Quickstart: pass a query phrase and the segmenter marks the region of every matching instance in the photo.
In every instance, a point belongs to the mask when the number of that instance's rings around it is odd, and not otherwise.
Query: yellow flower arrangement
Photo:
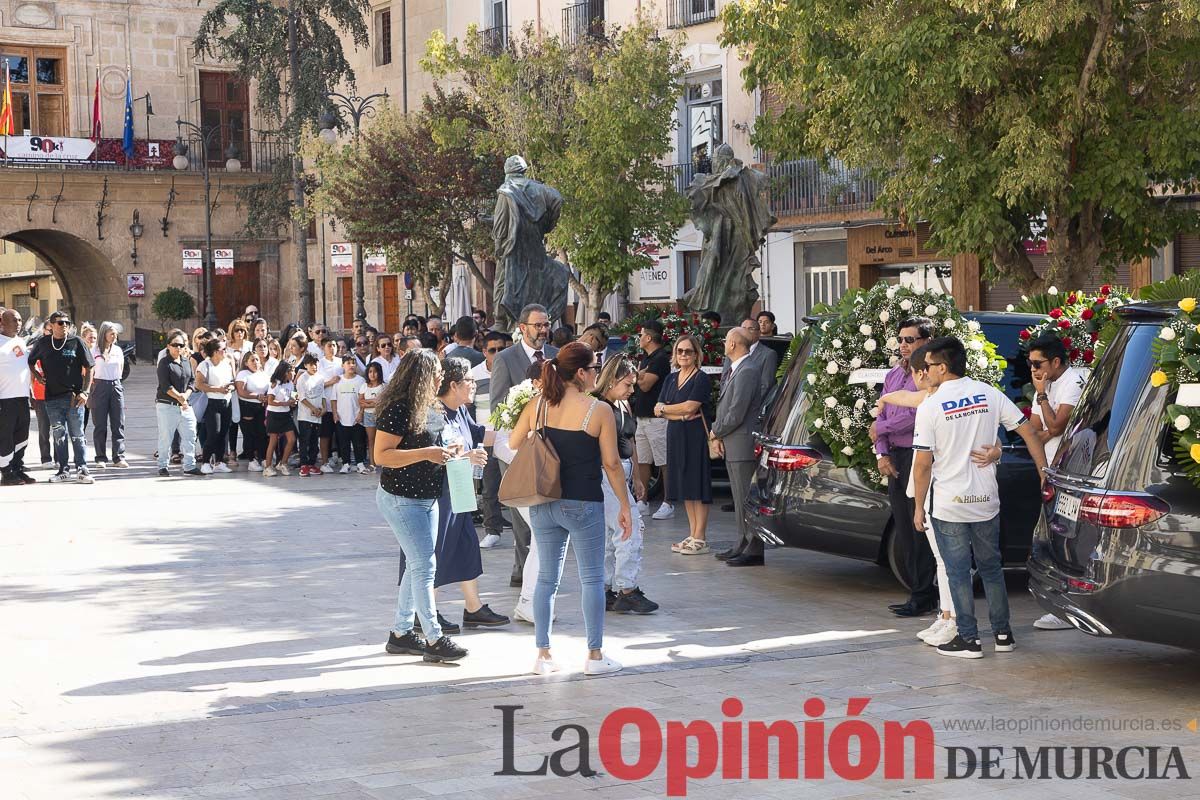
[[[1197,300],[1193,297],[1188,297],[1178,301],[1178,307],[1186,313],[1190,314],[1197,308]]]
[[[1150,379],[1151,385],[1157,388],[1166,385],[1169,381],[1167,374],[1161,370],[1157,370],[1151,374]]]

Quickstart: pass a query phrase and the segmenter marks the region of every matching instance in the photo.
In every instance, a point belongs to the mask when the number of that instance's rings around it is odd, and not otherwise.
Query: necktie
[[[534,351],[534,357],[535,363],[540,363],[545,360],[544,353],[540,350]]]

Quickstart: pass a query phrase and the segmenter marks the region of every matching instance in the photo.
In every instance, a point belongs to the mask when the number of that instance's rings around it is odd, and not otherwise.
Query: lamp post
[[[362,97],[331,92],[328,96],[332,106],[320,118],[319,122],[321,129],[319,134],[323,142],[331,145],[336,142],[337,134],[336,130],[339,120],[339,112],[344,111],[349,115],[353,124],[354,138],[356,145],[359,137],[362,118],[375,116],[374,103],[381,98],[389,98],[386,91]],[[363,250],[362,245],[355,243],[355,265],[356,299],[355,319],[366,320],[365,300],[365,279]]]
[[[208,152],[213,136],[220,132],[225,126],[213,126],[206,129],[193,123],[177,119],[177,135],[173,165],[176,170],[186,170],[190,163],[187,156],[189,149],[188,144],[182,139],[182,130],[186,129],[199,137],[201,142],[200,158],[204,183],[206,247],[202,276],[202,289],[204,313],[204,326],[211,330],[217,327],[217,321],[213,295],[213,287],[215,267],[213,255],[211,208],[210,192],[211,190]],[[231,141],[225,152],[227,172],[239,172],[241,167],[236,145]]]

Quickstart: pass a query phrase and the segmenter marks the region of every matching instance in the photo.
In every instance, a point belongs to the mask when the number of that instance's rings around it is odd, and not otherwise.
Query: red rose
[[[1088,349],[1083,351],[1082,357],[1084,362],[1090,364],[1094,359],[1095,354],[1093,349]]]
[[[1062,311],[1058,308],[1053,308],[1049,313],[1049,317],[1056,319],[1062,317]]]
[[[623,334],[620,338],[623,343],[628,341],[629,339],[629,335],[627,334]]]
[[[1077,296],[1073,293],[1069,295],[1068,299],[1068,303],[1071,304],[1075,304],[1077,301]]]
[[[1091,340],[1094,344],[1098,339],[1098,332],[1092,332],[1090,335]]]
[[[1090,309],[1084,309],[1081,313],[1081,318],[1084,320],[1089,320],[1093,318],[1094,312]]]
[[[1022,330],[1019,335],[1021,340],[1028,340],[1031,338],[1031,334],[1029,330]]]
[[[1058,322],[1058,327],[1065,330],[1070,328],[1071,324],[1069,320],[1063,319]]]
[[[1080,350],[1076,349],[1072,349],[1070,352],[1070,356],[1071,360],[1078,360],[1081,356]]]
[[[1072,339],[1069,337],[1063,337],[1062,340],[1064,347],[1070,349],[1073,345]]]
[[[1095,305],[1100,306],[1104,305],[1106,301],[1106,297],[1100,297],[1095,300]]]
[[[1023,415],[1027,418],[1031,417],[1032,413],[1031,407],[1025,407],[1021,409]]]
[[[1106,296],[1110,294],[1112,288],[1110,284],[1105,284],[1100,287],[1100,294]]]

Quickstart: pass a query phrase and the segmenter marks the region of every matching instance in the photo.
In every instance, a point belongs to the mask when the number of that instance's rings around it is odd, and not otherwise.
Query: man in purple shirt
[[[937,607],[936,564],[925,533],[915,531],[912,520],[915,509],[907,491],[913,458],[912,448],[916,409],[885,404],[882,411],[868,431],[874,444],[879,471],[888,479],[888,493],[892,510],[893,536],[900,536],[901,552],[907,553],[907,564],[911,593],[907,602],[888,606],[893,613],[902,617],[914,617],[930,613]],[[909,367],[909,358],[912,352],[929,341],[932,333],[932,321],[924,317],[911,317],[900,322],[898,328],[899,349],[901,360],[885,377],[883,393],[901,390],[917,391]]]

